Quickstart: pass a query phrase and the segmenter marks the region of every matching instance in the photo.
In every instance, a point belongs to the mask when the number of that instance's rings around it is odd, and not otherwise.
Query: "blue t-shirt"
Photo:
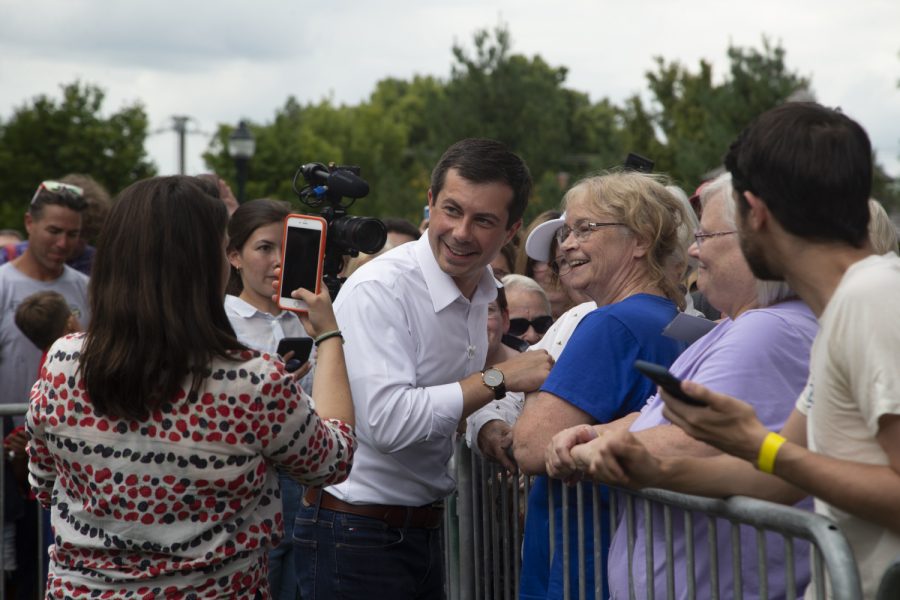
[[[647,294],[637,294],[617,303],[599,308],[585,317],[577,327],[541,389],[557,396],[591,415],[599,423],[609,422],[639,410],[655,390],[655,385],[632,366],[639,359],[669,366],[684,348],[683,344],[660,334],[677,313],[676,305],[666,298]],[[563,598],[563,547],[561,482],[542,476],[537,478],[529,496],[525,533],[520,595],[522,599]],[[583,496],[585,540],[579,547],[576,522],[577,494],[574,488],[568,494],[569,517],[568,524],[571,594],[577,597],[579,552],[584,558],[585,588],[590,596],[594,587],[592,486],[585,484]],[[600,499],[602,574],[606,574],[606,556],[609,545],[608,527],[609,519],[605,488]],[[554,495],[554,548],[552,564],[550,558],[548,494],[551,483]],[[606,581],[603,577],[603,596],[608,597]]]

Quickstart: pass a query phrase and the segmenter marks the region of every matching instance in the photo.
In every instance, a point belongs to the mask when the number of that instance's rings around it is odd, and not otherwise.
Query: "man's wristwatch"
[[[494,398],[498,400],[503,398],[507,392],[504,380],[504,374],[498,369],[493,367],[482,370],[482,382],[487,388],[491,389],[494,395]]]

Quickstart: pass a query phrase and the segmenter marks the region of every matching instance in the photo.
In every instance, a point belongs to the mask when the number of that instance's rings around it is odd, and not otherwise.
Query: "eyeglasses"
[[[30,204],[33,206],[42,191],[47,191],[53,193],[68,192],[73,194],[78,197],[83,197],[84,193],[83,189],[81,187],[74,185],[50,180],[42,182],[38,187],[34,195],[31,200]]]
[[[705,233],[697,229],[693,234],[698,247],[702,246],[703,240],[709,238],[733,234],[738,232],[735,230],[723,231],[719,232]]]
[[[548,263],[550,269],[557,277],[568,274],[572,267],[571,265],[564,255],[560,255]]]
[[[547,315],[538,317],[532,320],[524,318],[516,318],[510,319],[510,324],[508,333],[516,337],[523,335],[528,330],[529,326],[534,328],[535,332],[543,335],[548,330],[553,323],[552,316]]]
[[[569,236],[570,234],[574,235],[577,242],[583,242],[589,237],[591,233],[603,227],[612,226],[623,226],[623,223],[613,222],[592,222],[583,220],[576,223],[574,227],[570,228],[565,225],[558,229],[556,235],[557,243],[561,245]]]

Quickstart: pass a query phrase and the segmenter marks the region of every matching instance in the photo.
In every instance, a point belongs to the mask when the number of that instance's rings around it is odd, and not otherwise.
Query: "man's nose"
[[[473,223],[468,219],[460,219],[453,230],[453,237],[459,240],[471,240]]]

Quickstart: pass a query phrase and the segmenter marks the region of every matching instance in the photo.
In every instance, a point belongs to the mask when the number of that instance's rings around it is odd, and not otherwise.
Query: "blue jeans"
[[[317,506],[306,506],[301,503],[294,526],[294,537],[296,569],[303,600],[316,600],[390,598],[398,600],[411,599],[443,599],[443,555],[440,529],[392,528],[380,520],[322,509]]]
[[[294,519],[301,502],[302,486],[285,474],[279,471],[279,479],[284,527],[284,538],[280,544],[269,553],[269,581],[272,600],[298,600],[298,585],[295,570],[295,564],[292,539]]]

